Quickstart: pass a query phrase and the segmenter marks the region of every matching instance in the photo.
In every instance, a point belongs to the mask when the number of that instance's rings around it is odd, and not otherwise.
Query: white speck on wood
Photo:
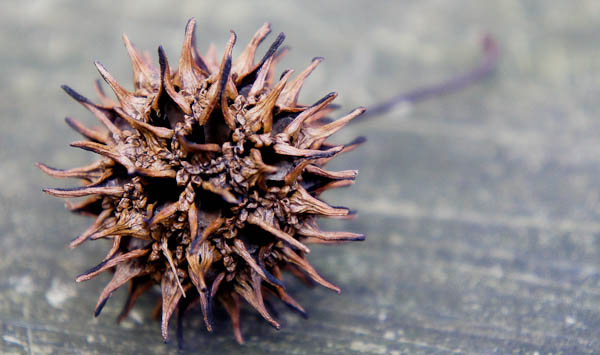
[[[65,301],[76,296],[77,292],[75,286],[71,283],[65,283],[58,279],[53,279],[50,287],[46,293],[45,297],[48,303],[52,306],[56,308],[61,308]]]
[[[570,316],[566,316],[565,319],[565,323],[570,326],[570,325],[574,325],[576,323],[576,319]]]
[[[14,276],[10,277],[9,282],[13,288],[18,294],[31,295],[35,290],[35,286],[31,276],[27,275],[23,275],[21,276]]]
[[[393,340],[395,337],[395,335],[393,331],[386,331],[383,336],[385,338],[383,339],[389,340]]]
[[[144,319],[143,314],[136,310],[134,310],[130,312],[129,316],[134,322],[138,324],[142,324],[144,323]]]
[[[3,342],[4,341],[7,343],[18,345],[24,348],[26,348],[26,343],[22,341],[15,337],[9,335],[5,335],[1,338],[3,338]]]
[[[356,340],[351,342],[350,346],[351,350],[357,351],[359,352],[379,354],[383,354],[387,353],[387,348],[383,345],[370,343],[366,343],[361,341]]]

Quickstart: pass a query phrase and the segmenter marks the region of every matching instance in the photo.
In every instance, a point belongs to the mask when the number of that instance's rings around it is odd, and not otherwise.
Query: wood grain
[[[140,10],[140,2],[109,1],[91,4],[72,1],[23,2],[8,0],[0,14],[1,83],[0,158],[0,353],[55,353],[178,353],[176,343],[162,344],[159,323],[149,318],[158,293],[144,296],[121,326],[114,323],[126,294],[117,291],[99,318],[93,318],[94,303],[109,274],[76,286],[74,278],[101,259],[105,246],[87,245],[72,251],[64,247],[90,223],[83,217],[71,216],[57,200],[44,196],[39,188],[55,183],[35,169],[34,160],[62,168],[86,164],[92,156],[65,148],[76,137],[61,121],[66,114],[93,122],[83,108],[79,112],[58,86],[67,82],[87,96],[92,96],[93,58],[107,64],[121,82],[130,77],[128,56],[119,39],[125,31],[137,47],[153,52],[160,43],[175,57],[181,45],[181,27],[189,16],[197,17],[200,48],[207,48],[210,39],[223,44],[232,27],[245,42],[265,20],[272,21],[275,32],[284,31],[294,47],[281,67],[304,68],[315,55],[326,58],[306,84],[300,101],[313,102],[331,89],[340,92],[340,117],[352,107],[372,104],[392,93],[434,82],[461,71],[479,59],[479,39],[486,31],[496,36],[503,54],[494,78],[451,96],[400,109],[348,128],[334,138],[340,143],[365,134],[370,142],[331,165],[330,170],[360,169],[356,185],[324,197],[333,204],[359,209],[357,220],[328,222],[322,229],[351,231],[368,235],[366,241],[338,247],[314,246],[309,259],[324,276],[342,288],[341,296],[322,288],[307,289],[290,281],[289,293],[303,305],[311,317],[306,321],[280,304],[273,304],[283,329],[276,331],[249,309],[242,311],[242,328],[248,344],[237,346],[222,310],[216,310],[215,333],[204,331],[200,312],[185,321],[186,353],[394,354],[497,353],[600,353],[600,105],[600,77],[599,10],[597,2],[499,1],[442,1],[306,2],[250,3],[237,1],[224,6],[190,0],[175,6],[158,3]]]

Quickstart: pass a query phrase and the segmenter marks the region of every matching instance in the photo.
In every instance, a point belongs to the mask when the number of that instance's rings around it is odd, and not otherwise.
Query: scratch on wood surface
[[[357,202],[356,200],[352,203],[362,206],[361,213],[382,216],[388,216],[401,217],[409,219],[421,219],[426,218],[445,221],[451,221],[464,222],[482,225],[491,225],[504,226],[521,229],[525,228],[548,229],[564,232],[571,232],[600,233],[600,223],[585,221],[580,221],[569,219],[551,219],[542,217],[528,216],[516,216],[497,214],[484,214],[474,211],[462,209],[444,207],[424,208],[413,202],[404,200],[398,200],[392,201],[380,198],[375,200]]]
[[[3,335],[3,340],[8,343],[18,345],[22,347],[23,349],[27,349],[27,344],[23,342],[17,338],[13,336],[9,335]]]
[[[28,350],[29,354],[32,354],[32,334],[31,327],[28,326],[26,327],[27,331],[27,336]]]

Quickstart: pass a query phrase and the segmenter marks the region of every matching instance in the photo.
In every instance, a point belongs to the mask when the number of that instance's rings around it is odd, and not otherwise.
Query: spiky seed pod
[[[286,292],[282,279],[283,270],[313,281],[337,292],[338,288],[319,275],[306,259],[309,243],[337,243],[364,239],[363,235],[346,232],[324,232],[316,224],[317,217],[348,217],[348,208],[332,207],[318,198],[324,190],[351,184],[357,175],[355,170],[333,172],[322,169],[330,159],[357,146],[363,138],[343,146],[325,143],[327,138],[366,110],[359,107],[336,121],[325,119],[337,94],[332,92],[310,106],[297,104],[298,95],[304,81],[322,59],[317,58],[301,73],[293,77],[293,70],[284,71],[279,80],[275,80],[275,66],[285,51],[279,48],[284,39],[282,32],[261,60],[255,63],[255,50],[271,30],[269,24],[263,24],[238,59],[232,61],[232,51],[237,35],[232,31],[219,65],[214,50],[203,58],[194,46],[195,20],[191,19],[187,25],[178,69],[173,71],[161,46],[158,50],[160,67],[156,67],[123,36],[133,67],[134,92],[125,90],[99,62],[95,63],[102,77],[115,93],[117,102],[107,98],[97,84],[101,104],[93,103],[67,86],[62,87],[68,94],[94,114],[107,130],[86,127],[73,118],[67,118],[67,123],[87,139],[70,145],[102,155],[99,161],[80,168],[61,170],[38,164],[45,173],[58,178],[79,178],[84,186],[70,189],[47,188],[44,192],[63,198],[88,197],[80,202],[66,204],[71,211],[96,217],[93,224],[69,244],[73,248],[88,240],[112,239],[112,246],[102,262],[77,277],[77,282],[88,280],[109,269],[115,273],[99,297],[95,310],[97,317],[112,292],[129,282],[129,296],[118,319],[123,319],[141,294],[157,283],[161,289],[162,335],[167,341],[169,320],[176,309],[181,316],[190,305],[200,305],[207,330],[211,331],[211,309],[213,300],[220,302],[231,317],[236,339],[242,343],[238,316],[242,299],[251,305],[275,328],[281,327],[267,310],[263,301],[264,295],[275,296],[302,314],[305,310]]]

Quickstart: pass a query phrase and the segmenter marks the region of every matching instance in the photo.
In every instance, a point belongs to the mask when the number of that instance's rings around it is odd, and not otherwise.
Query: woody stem
[[[482,63],[468,72],[435,85],[423,87],[404,93],[398,95],[376,104],[368,109],[366,113],[362,115],[358,121],[366,118],[380,115],[387,112],[396,106],[402,103],[409,103],[413,104],[430,98],[444,95],[458,91],[489,76],[493,72],[496,67],[499,55],[499,50],[495,41],[490,35],[486,35],[483,40],[483,45],[484,59]]]

